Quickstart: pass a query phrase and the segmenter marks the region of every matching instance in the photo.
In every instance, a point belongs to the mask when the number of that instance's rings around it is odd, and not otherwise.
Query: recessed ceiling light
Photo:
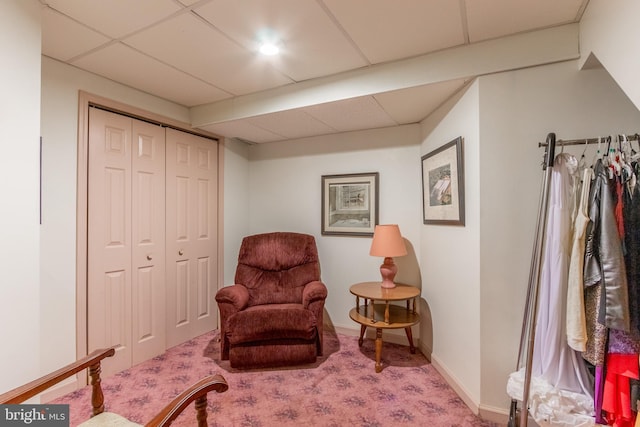
[[[276,55],[279,53],[280,49],[279,45],[277,43],[271,42],[264,42],[260,45],[259,50],[263,55],[271,56]]]
[[[263,28],[258,30],[256,36],[257,51],[266,56],[273,56],[279,54],[282,50],[283,46],[282,43],[281,38],[278,32],[271,28]]]

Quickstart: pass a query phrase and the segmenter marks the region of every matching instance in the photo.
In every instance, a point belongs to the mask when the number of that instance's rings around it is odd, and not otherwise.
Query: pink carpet
[[[416,426],[472,426],[491,427],[495,424],[476,418],[422,354],[410,354],[408,347],[384,342],[382,355],[383,371],[377,374],[374,369],[375,359],[374,340],[367,340],[358,348],[357,337],[341,335],[331,331],[325,333],[325,355],[313,365],[304,365],[296,368],[242,371],[229,368],[228,361],[219,361],[218,331],[214,331],[168,350],[165,354],[135,366],[102,381],[106,408],[141,424],[147,421],[178,393],[205,375],[217,373],[223,374],[229,385],[229,390],[221,394],[213,393],[209,395],[209,426],[245,426],[250,427],[293,426],[349,426],[384,427],[393,425]],[[75,426],[90,416],[90,388],[86,387],[52,402],[70,404],[71,426]],[[195,411],[191,406],[174,422],[174,426],[195,426]]]

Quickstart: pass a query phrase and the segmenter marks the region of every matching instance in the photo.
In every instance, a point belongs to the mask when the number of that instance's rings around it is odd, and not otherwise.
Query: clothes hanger
[[[587,166],[586,165],[586,160],[585,155],[588,145],[588,139],[585,139],[585,142],[584,149],[582,153],[578,162],[578,170],[580,171],[584,170]]]
[[[629,143],[631,151],[630,161],[634,161],[638,160],[639,157],[640,159],[640,153],[635,151],[634,147],[633,149],[633,145],[630,140]],[[637,133],[633,136],[633,140],[638,141],[639,143],[639,148],[640,146],[640,137]]]
[[[601,152],[601,148],[602,138],[600,137],[598,137],[597,150],[593,157],[591,167],[593,168],[596,162],[600,157]]]
[[[621,166],[620,161],[619,150],[616,150],[615,145],[611,148],[611,136],[608,145],[608,164],[610,172],[610,178],[617,177],[621,177]],[[618,139],[618,146],[620,146],[619,138],[615,137]]]

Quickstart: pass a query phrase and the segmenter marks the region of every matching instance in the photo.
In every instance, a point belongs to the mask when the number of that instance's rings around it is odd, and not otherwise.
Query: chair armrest
[[[242,310],[247,307],[249,299],[249,294],[247,289],[244,285],[236,284],[235,285],[227,286],[221,288],[217,291],[215,299],[220,304],[230,304],[238,311]]]
[[[195,402],[198,426],[207,426],[206,419],[207,395],[211,390],[220,393],[227,391],[228,385],[223,376],[219,375],[209,376],[201,380],[180,394],[157,415],[145,425],[146,427],[167,426],[171,424],[191,402]]]
[[[302,296],[303,302],[302,300],[303,307],[307,308],[311,303],[317,300],[325,300],[327,296],[327,288],[322,282],[318,281],[314,281],[309,283],[304,287]]]
[[[91,367],[99,367],[100,362],[105,358],[113,356],[116,353],[114,348],[97,350],[77,361],[47,375],[0,395],[0,404],[15,404],[20,403],[38,394],[65,379],[79,372]]]

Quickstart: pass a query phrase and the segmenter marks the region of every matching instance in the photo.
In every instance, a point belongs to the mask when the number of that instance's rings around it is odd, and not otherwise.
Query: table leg
[[[413,341],[411,327],[406,327],[405,330],[409,342],[410,348],[410,353],[415,355],[416,351]]]
[[[366,330],[366,326],[365,325],[361,325],[360,333],[360,337],[359,338],[358,343],[360,347],[363,345],[363,337]]]
[[[376,360],[375,369],[376,373],[380,373],[382,370],[381,360],[382,344],[382,329],[378,328],[376,330],[376,339],[375,344],[376,356]]]

